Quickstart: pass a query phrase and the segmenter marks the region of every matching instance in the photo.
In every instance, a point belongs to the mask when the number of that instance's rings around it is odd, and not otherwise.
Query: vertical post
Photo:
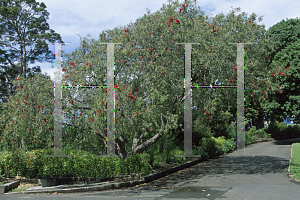
[[[245,154],[245,126],[244,107],[244,99],[245,101],[244,94],[244,89],[245,91],[244,82],[244,44],[253,44],[251,43],[228,43],[231,44],[237,44],[237,150],[242,149],[244,149],[244,153],[240,152],[237,151],[237,154]]]
[[[114,138],[115,134],[114,115],[114,106],[115,108],[114,102],[115,98],[114,87],[114,44],[116,43],[98,43],[101,44],[107,44],[107,95],[107,144],[107,155],[104,155],[104,157],[122,157],[119,155],[115,155],[115,145]],[[123,43],[119,43],[117,44],[121,44]]]
[[[54,156],[50,155],[45,155],[45,157],[70,157],[70,155],[62,155],[62,111],[61,106],[62,90],[61,86],[62,81],[61,56],[61,43],[55,43],[55,56],[54,65],[56,68],[56,72],[54,72],[55,76],[54,77],[54,102],[55,106],[54,113]]]
[[[201,155],[192,155],[192,114],[191,87],[191,79],[192,81],[191,72],[191,53],[192,45],[190,44],[200,44],[198,43],[176,43],[179,44],[185,44],[185,74],[184,85],[185,91],[184,112],[184,155],[175,155],[175,157],[201,157]]]

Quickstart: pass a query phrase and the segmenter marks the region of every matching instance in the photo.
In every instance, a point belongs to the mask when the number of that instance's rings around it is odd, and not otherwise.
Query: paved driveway
[[[118,200],[135,199],[139,198],[144,199],[165,199],[163,200],[174,199],[178,200],[185,199],[212,199],[221,200],[225,199],[236,200],[275,200],[279,199],[300,200],[300,185],[292,181],[288,175],[288,171],[291,149],[291,144],[295,142],[300,142],[300,138],[290,140],[266,142],[251,145],[239,151],[224,155],[222,157],[198,164],[190,168],[186,169],[149,183],[135,187],[122,190],[115,190],[89,193],[73,194],[34,195],[0,195],[0,199],[19,199],[23,198],[46,199],[99,199],[103,200],[110,199]]]

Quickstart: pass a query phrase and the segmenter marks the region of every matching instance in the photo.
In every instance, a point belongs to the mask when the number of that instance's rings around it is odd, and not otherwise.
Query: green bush
[[[266,129],[267,128],[264,128],[256,130],[255,134],[256,133],[258,137],[259,138],[270,138],[271,136],[271,134],[269,134],[265,131]]]
[[[184,155],[184,151],[176,149],[174,151],[173,149],[170,153],[170,154],[172,158],[172,161],[173,159],[176,163],[180,163],[188,161],[186,159],[186,157],[174,157],[177,155]]]
[[[268,128],[267,130],[266,128],[266,132],[271,134],[271,137],[277,140],[283,139],[287,139],[300,137],[300,125],[288,125],[284,122],[280,122],[276,121],[277,122],[271,122]]]
[[[254,125],[249,131],[245,131],[245,145],[247,145],[252,144],[256,142],[258,137],[256,133],[256,128]]]
[[[0,153],[0,169],[2,177],[11,177],[16,176],[17,172],[21,176],[29,178],[63,177],[111,177],[118,174],[123,175],[134,173],[139,173],[145,175],[152,173],[152,168],[148,162],[150,158],[150,156],[146,154],[139,154],[131,156],[124,160],[119,158],[103,157],[96,156],[87,152],[74,149],[67,153],[65,149],[61,152],[65,155],[70,155],[70,157],[45,157],[45,155],[54,155],[54,149],[47,149],[43,150],[31,150],[33,151],[18,154],[14,153]]]
[[[205,159],[203,160],[208,160],[209,156],[207,152],[205,152],[201,146],[195,146],[194,144],[193,149],[193,155],[201,155],[201,158]]]
[[[224,150],[223,149],[224,153],[229,153],[235,150],[236,150],[236,143],[234,139],[232,138],[233,139],[229,139],[225,141]]]
[[[202,138],[200,145],[203,150],[210,156],[208,157],[213,157],[218,154],[220,153],[220,148],[222,145],[222,141],[223,143],[222,139],[217,140],[213,136],[209,138]]]

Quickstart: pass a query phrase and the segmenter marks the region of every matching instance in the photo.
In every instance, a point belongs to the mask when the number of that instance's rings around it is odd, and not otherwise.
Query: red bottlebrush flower
[[[214,28],[216,27],[212,25],[213,30]]]
[[[140,112],[136,111],[137,114],[140,114]]]
[[[142,59],[144,59],[144,56],[142,56]]]
[[[119,59],[119,62],[121,62],[121,59]]]
[[[52,112],[49,113],[52,115]]]
[[[279,75],[281,75],[282,74],[281,70],[278,74]]]
[[[176,23],[179,23],[180,25],[180,22],[177,18]]]
[[[255,91],[253,94],[256,95]]]
[[[172,64],[172,62],[169,63]]]
[[[14,121],[15,120],[11,121],[14,122]]]
[[[104,105],[105,104],[102,100],[102,105]]]
[[[287,70],[291,68],[289,67],[288,67],[284,69],[286,69]]]
[[[233,67],[235,67],[235,64],[233,64]]]
[[[123,30],[125,30],[125,32],[128,32],[128,28]]]
[[[274,74],[276,73],[272,73],[272,76],[276,75]]]
[[[152,33],[149,33],[149,37],[151,34]]]
[[[38,105],[37,108],[38,109],[41,107]]]
[[[233,81],[233,79],[231,79],[230,78],[229,83],[232,83]]]
[[[150,130],[151,130],[151,127],[147,128]]]
[[[206,110],[205,114],[209,114],[208,110],[207,112]]]
[[[99,112],[102,113],[104,112],[100,109]]]
[[[90,63],[89,67],[93,66],[91,65]]]
[[[73,62],[71,63],[70,63],[74,68],[75,63]]]
[[[225,64],[228,65],[230,63]]]
[[[107,87],[105,90],[105,93],[107,93]]]
[[[234,71],[237,71],[237,67],[236,68],[235,66]]]
[[[21,101],[19,100],[18,98],[17,102]]]
[[[68,78],[68,74],[67,76],[64,77],[67,78]]]
[[[266,94],[265,90],[264,92],[263,90],[263,94]]]
[[[22,116],[25,117],[25,115]]]
[[[270,60],[270,57],[266,58],[269,60]]]
[[[287,79],[289,76],[290,75],[287,75]]]
[[[202,18],[205,19],[205,17]]]
[[[51,127],[48,129],[53,130],[53,128]]]
[[[143,70],[143,68],[140,69]]]
[[[249,24],[250,23],[253,21],[249,20]]]
[[[166,72],[163,72],[164,75]]]
[[[211,119],[213,117],[211,116],[208,118]]]
[[[133,44],[136,45],[136,43]]]
[[[11,105],[8,106],[11,107]]]
[[[211,49],[212,49],[212,47],[208,47]]]
[[[25,109],[21,110],[24,111],[25,111]]]
[[[33,142],[36,143],[36,141]]]
[[[122,117],[124,117],[124,114],[121,114]]]
[[[89,65],[89,63],[86,63],[86,65]]]
[[[73,100],[71,100],[71,104],[73,104]]]
[[[82,115],[82,113],[79,114]]]
[[[62,71],[67,71],[67,69],[63,69]]]
[[[150,49],[150,52],[154,51],[152,50],[154,49]]]
[[[16,143],[16,140],[13,141]],[[5,165],[5,167],[6,167],[6,166]]]

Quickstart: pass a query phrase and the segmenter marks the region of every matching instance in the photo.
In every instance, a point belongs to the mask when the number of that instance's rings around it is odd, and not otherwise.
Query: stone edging
[[[70,185],[70,186],[66,185],[62,186],[50,187],[31,191],[29,190],[24,191],[20,192],[16,192],[6,193],[9,194],[26,194],[47,193],[70,193],[83,192],[100,191],[112,189],[120,189],[126,187],[131,187],[142,184],[151,182],[152,181],[161,178],[165,176],[176,172],[185,168],[191,167],[191,166],[195,165],[204,160],[205,159],[201,158],[196,160],[187,162],[179,166],[177,166],[161,172],[155,173],[145,176],[141,176],[141,180],[136,181],[120,182],[115,182],[110,183],[110,181],[101,183],[91,184]],[[127,175],[127,177],[129,176],[131,175]],[[120,177],[122,176],[117,176]]]

